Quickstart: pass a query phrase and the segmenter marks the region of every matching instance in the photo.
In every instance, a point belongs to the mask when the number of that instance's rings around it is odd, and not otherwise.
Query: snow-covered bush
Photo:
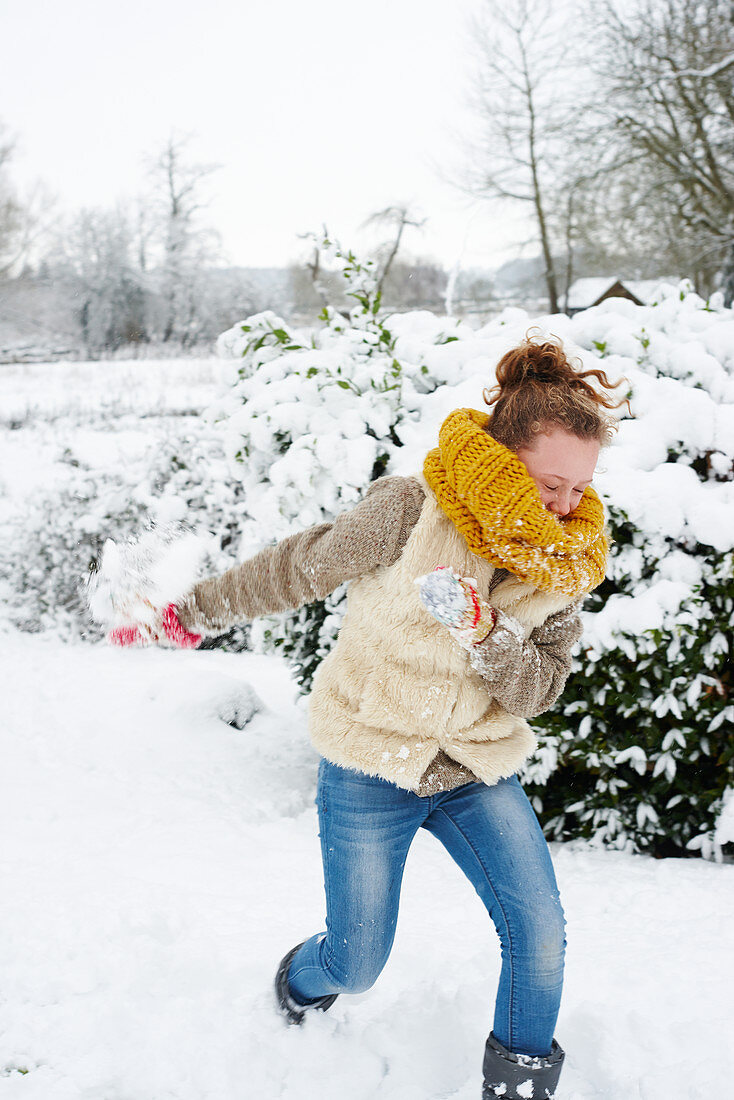
[[[603,458],[598,483],[607,503],[614,542],[607,581],[586,601],[586,632],[574,675],[558,707],[537,722],[543,733],[544,755],[528,772],[546,785],[536,790],[554,836],[586,835],[615,847],[649,849],[659,853],[685,848],[715,854],[714,828],[723,793],[734,772],[734,706],[731,699],[732,635],[734,604],[734,322],[731,311],[714,309],[684,289],[664,292],[657,305],[645,310],[619,302],[576,316],[569,329],[580,345],[600,351],[612,373],[624,372],[631,380],[634,419],[622,421],[616,445]]]
[[[631,382],[633,417],[622,420],[618,438],[603,456],[596,483],[608,506],[614,541],[608,579],[585,605],[586,632],[567,688],[555,710],[535,722],[542,744],[525,777],[551,836],[585,835],[610,846],[714,854],[734,839],[731,810],[719,812],[726,789],[733,788],[734,707],[731,701],[732,619],[734,612],[734,314],[716,302],[707,305],[687,288],[662,288],[657,304],[642,307],[615,298],[573,317],[530,318],[520,310],[507,311],[480,329],[423,311],[382,317],[372,267],[328,243],[354,305],[348,316],[328,309],[314,331],[292,331],[272,314],[259,314],[221,336],[220,348],[230,359],[204,394],[189,392],[189,366],[147,385],[156,373],[150,364],[111,403],[88,409],[92,377],[32,375],[33,405],[5,400],[0,418],[9,431],[0,440],[0,602],[5,617],[23,629],[95,638],[83,602],[83,576],[106,540],[136,535],[150,522],[178,522],[215,533],[220,547],[206,567],[216,573],[268,543],[350,508],[381,473],[417,473],[445,415],[458,406],[482,407],[482,389],[492,384],[494,364],[534,326],[562,337],[570,353]],[[344,608],[343,590],[322,603],[253,625],[251,636],[259,645],[286,653],[306,689],[319,662],[333,643]],[[206,419],[196,414],[225,383],[225,376],[236,380]],[[245,630],[216,644],[244,644]]]
[[[554,711],[538,721],[541,748],[526,777],[552,836],[586,835],[611,846],[666,851],[685,849],[713,852],[713,828],[726,786],[732,783],[731,624],[734,601],[734,315],[718,302],[706,304],[686,287],[662,287],[657,303],[643,308],[616,298],[574,317],[530,318],[521,310],[509,310],[477,332],[459,322],[422,313],[381,317],[372,269],[326,240],[322,250],[344,267],[344,279],[356,303],[347,316],[325,309],[321,328],[297,334],[271,313],[255,316],[220,337],[220,351],[241,359],[240,380],[219,410],[230,454],[240,469],[246,504],[243,553],[328,518],[353,505],[380,474],[417,472],[444,416],[454,407],[482,405],[482,389],[493,382],[493,365],[534,326],[563,338],[571,354],[631,382],[633,418],[623,420],[617,440],[604,457],[597,484],[607,502],[614,541],[608,580],[586,605],[586,635],[565,694]],[[329,600],[263,623],[256,632],[261,645],[278,648],[292,660],[305,690],[336,635],[345,597],[338,591]]]
[[[380,300],[374,263],[360,260],[324,236],[319,242],[323,261],[341,266],[345,298],[354,304],[344,314],[328,306],[321,315],[322,327],[304,334],[291,330],[283,320],[269,311],[251,318],[220,336],[219,352],[241,358],[240,378],[231,395],[215,413],[225,421],[229,452],[240,468],[248,517],[244,546],[253,548],[328,519],[357,503],[372,482],[394,464],[395,451],[403,445],[401,433],[405,424],[419,415],[418,397],[435,390],[437,383],[424,364],[405,364],[395,356],[395,335],[379,314]],[[344,591],[339,590],[326,600],[286,616],[261,620],[253,629],[262,642],[283,652],[296,668],[302,686],[307,690],[318,664],[334,643],[343,612]]]
[[[8,621],[28,632],[51,630],[67,639],[100,637],[101,630],[91,623],[86,605],[84,580],[108,537],[118,541],[137,536],[150,524],[175,522],[213,533],[220,550],[211,549],[206,563],[209,571],[219,571],[229,564],[242,510],[241,487],[229,475],[220,440],[213,438],[211,428],[192,416],[150,418],[143,432],[136,417],[96,421],[93,426],[79,414],[76,425],[69,417],[45,430],[45,444],[54,459],[49,478],[18,507],[8,508],[0,548],[0,571],[4,579],[0,593]],[[244,644],[247,631],[239,629],[218,642],[236,649]]]

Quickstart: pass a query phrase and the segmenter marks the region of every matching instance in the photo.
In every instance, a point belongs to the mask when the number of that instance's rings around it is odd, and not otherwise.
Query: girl
[[[310,698],[310,733],[321,757],[317,794],[327,907],[326,928],[288,952],[276,971],[278,1006],[289,1023],[300,1024],[308,1012],[327,1010],[339,994],[363,992],[373,984],[388,959],[395,931],[402,874],[411,841],[421,826],[436,836],[472,882],[500,935],[502,964],[493,1025],[485,1051],[483,1098],[553,1097],[565,1054],[553,1037],[561,994],[565,940],[564,920],[546,841],[516,774],[536,744],[526,719],[546,711],[559,697],[571,667],[571,649],[580,636],[579,603],[604,578],[607,549],[602,505],[590,485],[600,449],[612,436],[610,383],[602,371],[576,371],[558,342],[527,339],[498,363],[495,389],[484,396],[491,413],[461,408],[447,417],[418,477],[382,477],[352,511],[273,545],[219,577],[203,581],[166,614],[160,631],[178,644],[197,645],[200,635],[221,633],[238,622],[324,598],[344,581],[350,581],[346,614],[336,646],[318,669]]]

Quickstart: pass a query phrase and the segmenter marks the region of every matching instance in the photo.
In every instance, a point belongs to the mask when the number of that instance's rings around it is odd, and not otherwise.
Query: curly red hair
[[[531,443],[535,436],[557,426],[582,439],[593,439],[604,445],[610,443],[617,421],[607,411],[628,403],[626,397],[616,401],[611,391],[624,383],[624,379],[613,384],[601,369],[579,370],[567,356],[559,338],[540,339],[528,333],[522,343],[505,354],[496,367],[496,385],[490,390],[484,389],[484,398],[491,411],[491,418],[487,430],[496,440],[514,451]]]

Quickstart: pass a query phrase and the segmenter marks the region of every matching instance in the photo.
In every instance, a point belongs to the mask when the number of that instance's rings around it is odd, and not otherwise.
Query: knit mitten
[[[107,634],[107,640],[109,644],[123,647],[135,645],[168,644],[178,648],[197,648],[201,643],[201,636],[191,633],[184,628],[177,617],[175,604],[170,604],[161,612],[156,612],[153,623],[143,623],[116,627]]]
[[[136,645],[145,645],[150,644],[149,638],[143,634],[138,626],[129,625],[125,625],[111,629],[106,636],[106,641],[113,646],[126,647]]]
[[[449,629],[458,641],[467,648],[480,643],[491,633],[496,621],[496,611],[480,598],[472,581],[461,577],[449,567],[440,566],[431,573],[416,579],[422,603],[435,618]]]
[[[197,648],[201,643],[202,639],[201,635],[191,633],[180,622],[175,604],[169,604],[163,613],[162,626],[166,639],[173,645],[179,648]]]

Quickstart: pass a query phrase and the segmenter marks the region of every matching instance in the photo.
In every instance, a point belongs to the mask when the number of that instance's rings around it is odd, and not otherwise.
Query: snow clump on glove
[[[206,540],[176,525],[151,527],[138,538],[119,545],[108,538],[96,569],[88,580],[87,600],[92,618],[108,628],[107,641],[117,646],[167,644],[182,648],[196,648],[201,642],[201,637],[185,631],[176,614],[176,601],[192,587],[202,557],[206,550]]]
[[[421,601],[432,616],[447,627],[461,644],[468,648],[481,642],[491,633],[496,621],[496,611],[478,596],[473,579],[462,578],[449,567],[439,566],[429,574],[416,578]]]

